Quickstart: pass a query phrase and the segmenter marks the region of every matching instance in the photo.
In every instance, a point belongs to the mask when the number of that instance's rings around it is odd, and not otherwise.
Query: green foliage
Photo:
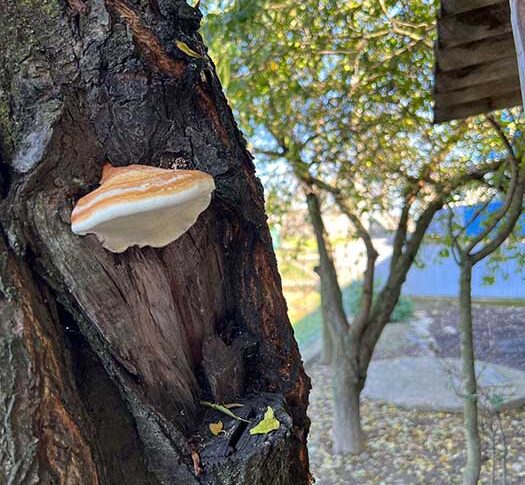
[[[497,189],[506,176],[504,169],[457,184],[457,189],[450,192],[451,181],[462,180],[475,169],[509,156],[501,137],[483,117],[436,125],[432,124],[432,96],[434,61],[433,48],[438,0],[370,0],[354,1],[324,0],[209,0],[203,31],[241,128],[246,133],[268,196],[270,219],[279,223],[288,209],[304,201],[304,192],[297,181],[309,174],[337,189],[355,216],[366,222],[369,215],[395,219],[409,200],[408,233],[414,227],[413,223],[436,197],[445,192],[447,201],[454,206],[480,191]],[[499,117],[506,134],[517,139],[522,135],[517,113],[508,111]]]
[[[399,208],[407,192],[423,179],[428,186],[419,192],[412,209],[414,217],[434,193],[436,186],[486,160],[489,153],[493,159],[503,151],[501,143],[482,118],[439,125],[432,125],[433,46],[437,0],[399,0],[367,1],[306,0],[302,2],[287,0],[217,0],[208,2],[203,31],[241,128],[247,134],[267,189],[289,201],[303,196],[290,180],[307,172],[339,187],[358,214],[385,212],[391,213]],[[269,208],[270,214],[278,204],[273,203]]]
[[[413,301],[409,297],[401,295],[399,299],[398,303],[395,308],[391,318],[391,322],[402,322],[406,321],[412,317],[414,313],[414,308]]]
[[[362,282],[355,280],[343,291],[343,300],[346,311],[353,315],[357,314],[360,310],[362,298]],[[391,322],[402,322],[406,321],[412,317],[414,312],[414,306],[412,300],[408,297],[404,296],[400,296],[399,300],[391,317]]]

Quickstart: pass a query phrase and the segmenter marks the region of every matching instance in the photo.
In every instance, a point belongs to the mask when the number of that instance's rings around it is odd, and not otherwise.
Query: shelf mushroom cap
[[[131,165],[124,167],[114,167],[108,163],[104,167],[99,187],[79,200],[73,210],[71,218],[72,230],[75,234],[82,235],[94,233],[106,249],[119,254],[132,245],[143,246],[162,247],[177,239],[183,234],[196,222],[199,215],[208,207],[215,185],[212,177],[204,172],[193,170],[171,170],[139,165]]]

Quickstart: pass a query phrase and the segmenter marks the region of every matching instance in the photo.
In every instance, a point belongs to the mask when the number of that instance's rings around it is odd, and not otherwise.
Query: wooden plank
[[[521,94],[519,89],[511,93],[507,93],[501,96],[499,96],[453,106],[441,108],[437,105],[434,111],[434,122],[437,123],[458,119],[462,119],[471,116],[489,112],[494,110],[512,107],[521,104]]]
[[[517,73],[512,77],[496,82],[492,82],[471,86],[453,91],[434,94],[435,105],[440,108],[448,107],[461,104],[469,103],[489,98],[495,93],[499,95],[515,92],[519,89],[519,78]]]
[[[510,19],[510,6],[506,1],[488,7],[458,14],[457,15],[444,17],[438,20],[438,43],[440,47],[451,47],[507,33],[512,31]]]
[[[525,99],[525,0],[510,0],[511,14],[511,21],[518,63],[519,76],[521,82],[522,104]]]
[[[441,16],[452,15],[469,11],[500,3],[503,1],[501,0],[441,0]]]
[[[436,61],[439,70],[444,71],[452,70],[493,61],[503,57],[507,57],[515,52],[514,39],[511,32],[502,35],[449,48],[436,48]]]
[[[435,88],[436,92],[442,92],[453,91],[478,84],[483,84],[491,81],[496,82],[506,78],[512,77],[517,71],[517,62],[515,54],[492,62],[468,67],[452,71],[441,71],[437,70],[436,75]]]

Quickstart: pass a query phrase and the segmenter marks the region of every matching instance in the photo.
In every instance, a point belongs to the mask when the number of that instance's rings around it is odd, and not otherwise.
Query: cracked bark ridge
[[[0,4],[0,270],[0,423],[0,481],[9,483],[194,484],[258,483],[301,484],[309,482],[306,447],[308,379],[304,372],[289,323],[265,217],[262,190],[243,139],[236,126],[209,58],[191,59],[174,45],[178,39],[202,53],[206,50],[197,31],[201,14],[182,1],[81,0],[5,1]],[[177,165],[213,174],[217,188],[210,207],[186,235],[162,249],[130,249],[121,255],[104,251],[94,236],[80,238],[71,233],[69,217],[75,201],[96,186],[105,160],[119,166],[137,162],[166,168]],[[222,439],[211,439],[207,425],[210,415],[197,404],[201,401],[241,400],[255,419],[264,410],[264,401],[272,402],[282,422],[282,430],[263,439],[249,439],[247,427],[233,430],[234,444],[225,451]],[[191,456],[199,452],[204,473],[196,474]]]

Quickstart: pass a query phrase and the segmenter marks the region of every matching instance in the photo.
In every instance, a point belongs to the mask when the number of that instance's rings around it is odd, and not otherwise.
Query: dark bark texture
[[[237,128],[199,34],[200,13],[181,0],[46,0],[39,2],[0,1],[0,483],[114,484],[303,484],[309,481],[306,445],[309,380],[305,375],[287,315],[264,212],[262,190],[244,141]],[[94,236],[78,237],[71,233],[70,214],[75,201],[96,186],[106,160],[117,166],[139,163],[157,166],[200,169],[214,176],[217,188],[210,207],[187,234],[163,249],[132,248],[119,255],[105,251]],[[199,406],[199,400],[219,402],[234,400],[243,403],[242,413],[256,422],[271,404],[282,424],[280,431],[261,437],[250,437],[248,425]],[[206,425],[221,418],[228,434],[213,438]],[[189,57],[176,47],[176,39],[187,44],[203,58]]]

